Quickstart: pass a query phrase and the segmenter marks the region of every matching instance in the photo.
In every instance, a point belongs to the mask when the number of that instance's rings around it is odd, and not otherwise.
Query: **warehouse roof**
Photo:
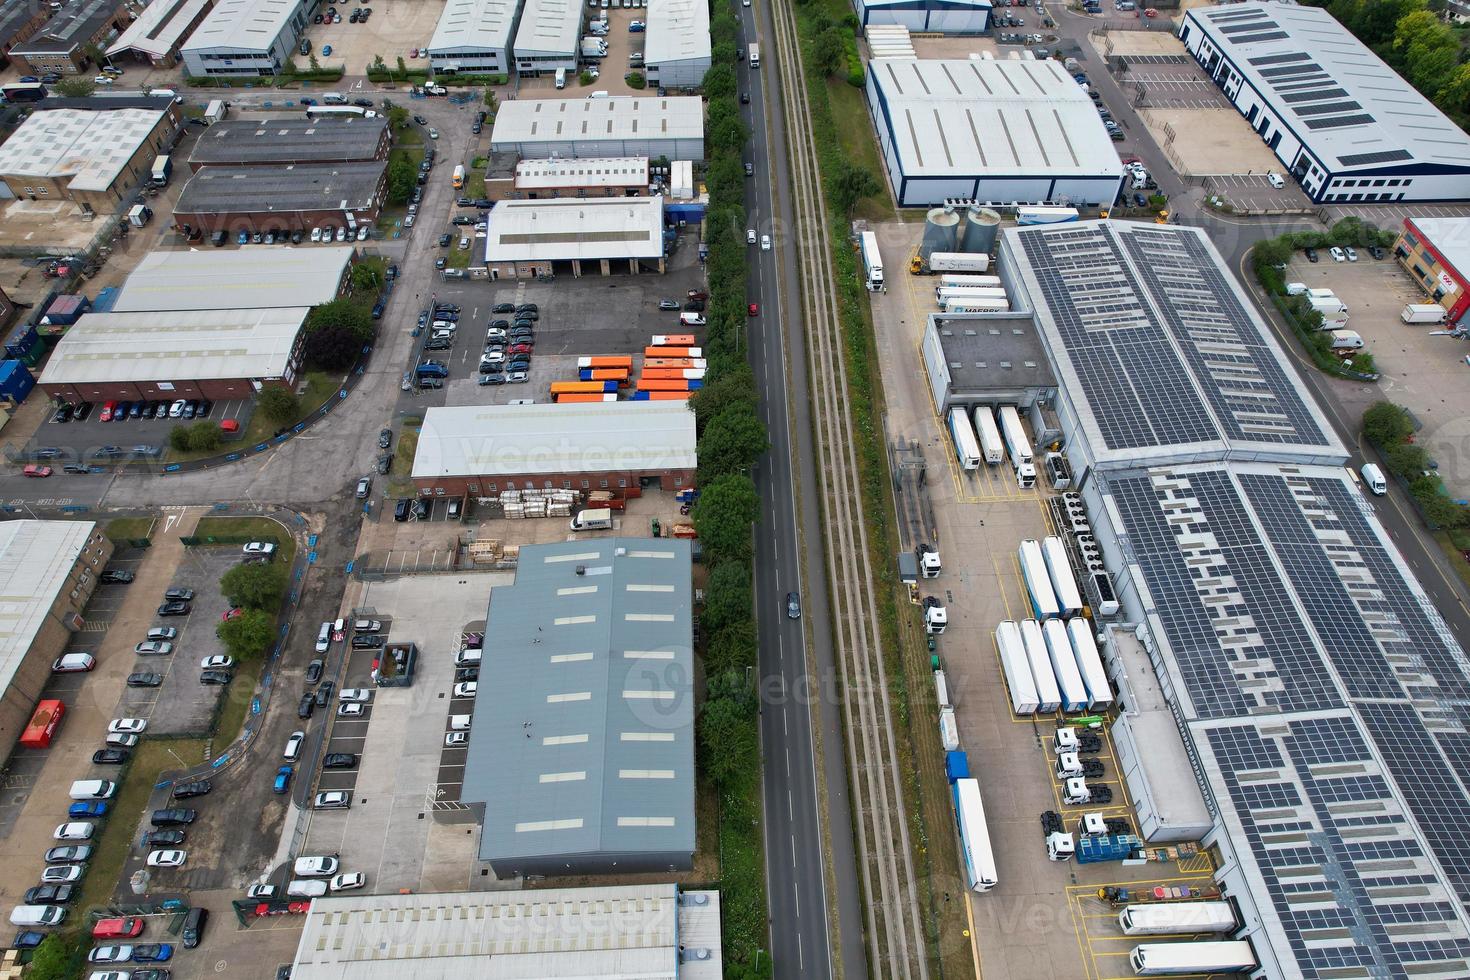
[[[69,188],[76,191],[107,191],[121,176],[129,161],[146,141],[167,113],[166,108],[122,108],[99,110],[56,108],[33,112],[0,148],[0,174],[48,178],[70,178]]]
[[[185,43],[182,50],[218,50],[264,51],[268,49],[301,6],[300,0],[218,0],[210,13]]]
[[[164,58],[182,42],[184,34],[210,4],[211,0],[152,0],[126,29],[106,50],[107,55],[112,56],[131,50],[139,52],[155,59]]]
[[[145,256],[123,285],[112,310],[116,312],[199,310],[226,310],[316,306],[335,299],[355,251],[347,245],[300,248],[273,247],[244,250],[155,251]]]
[[[647,157],[621,157],[617,158],[564,158],[523,160],[516,163],[514,183],[517,188],[529,190],[570,187],[612,187],[647,186],[649,178],[649,162]]]
[[[238,164],[294,162],[372,161],[377,154],[387,127],[386,117],[335,117],[309,119],[298,116],[278,117],[225,119],[208,127],[200,136],[188,159],[191,165]]]
[[[516,476],[538,473],[569,473],[589,471],[691,469],[696,466],[694,416],[683,402],[629,402],[441,407],[427,409],[420,433],[412,471],[414,479],[447,476]]]
[[[31,38],[13,47],[9,53],[9,57],[42,56],[55,53],[67,54],[90,41],[105,24],[117,16],[120,8],[119,0],[75,0],[70,5],[63,7]]]
[[[408,971],[415,980],[505,980],[610,977],[636,977],[651,980],[717,980],[721,976],[720,895],[715,891],[681,891],[674,883],[600,887],[386,895],[355,892],[312,900],[290,975],[296,980],[400,980]],[[702,959],[694,951],[709,951]]]
[[[386,160],[323,164],[308,164],[273,167],[253,167],[207,166],[196,172],[186,183],[175,206],[175,213],[287,213],[301,211],[355,211],[368,209],[378,203],[378,194],[387,165]]]
[[[708,5],[702,0],[650,0],[647,9],[647,24],[644,51],[644,63],[650,66],[685,60],[709,60],[711,56],[711,38]]]
[[[1410,161],[1463,169],[1470,154],[1470,136],[1322,8],[1282,3],[1252,3],[1187,10],[1183,30],[1201,29],[1311,153],[1330,171],[1358,168],[1370,170],[1391,163],[1397,170]]]
[[[949,389],[958,395],[998,388],[1004,389],[1054,386],[1056,382],[1039,331],[1029,314],[963,314],[957,315],[929,314],[929,322],[939,340],[949,378]]]
[[[542,54],[576,54],[579,31],[582,21],[582,6],[579,0],[525,0],[514,43],[514,50],[518,58]]]
[[[8,520],[0,523],[0,693],[8,692],[16,674],[47,618],[83,549],[96,527],[92,521]]]
[[[500,201],[490,213],[486,247],[487,262],[519,262],[585,259],[657,258],[663,256],[663,197],[575,198],[548,200]]]
[[[877,95],[876,111],[883,116],[905,177],[949,176],[1121,175],[1122,165],[1093,103],[1057,60],[976,60],[886,60],[873,63],[870,70]]]
[[[702,100],[698,97],[660,97],[654,96],[569,99],[517,99],[503,102],[497,112],[492,133],[492,145],[530,141],[547,142],[569,142],[602,139],[704,139]]]
[[[39,380],[44,384],[71,384],[282,377],[286,374],[291,354],[309,309],[305,307],[161,312],[99,313],[83,315],[60,339]]]
[[[1406,219],[1419,233],[1420,238],[1438,252],[1444,261],[1463,277],[1470,277],[1470,218],[1461,217],[1429,218],[1411,216]]]
[[[461,800],[485,804],[480,859],[608,854],[692,853],[695,848],[691,545],[688,540],[610,537],[521,546],[514,586],[492,589],[486,627],[487,643],[482,668],[495,679],[494,689],[476,700]]]
[[[37,7],[33,0],[0,0],[0,45],[8,44],[15,34],[37,14]]]
[[[429,52],[434,55],[485,49],[504,49],[508,47],[519,6],[516,0],[449,0],[442,12],[429,45]]]

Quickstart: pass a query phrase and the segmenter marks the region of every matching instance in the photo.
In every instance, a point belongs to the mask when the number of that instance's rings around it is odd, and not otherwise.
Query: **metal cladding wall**
[[[505,490],[522,489],[625,490],[630,492],[641,486],[643,479],[656,479],[663,490],[672,491],[694,486],[695,470],[675,470],[650,471],[606,471],[588,472],[475,475],[464,475],[414,478],[420,496],[488,496]]]
[[[860,18],[864,27],[873,26],[903,26],[914,32],[940,33],[958,35],[981,34],[988,29],[992,6],[988,3],[946,2],[942,0],[905,0],[898,3],[859,4]]]

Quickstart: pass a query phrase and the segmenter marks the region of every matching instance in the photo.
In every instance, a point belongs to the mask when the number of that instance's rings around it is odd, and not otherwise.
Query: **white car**
[[[235,663],[232,657],[228,655],[212,655],[202,659],[200,665],[202,669],[231,669]]]
[[[1346,261],[1346,255],[1343,249],[1337,246],[1333,246],[1328,250],[1335,262],[1342,262]]]
[[[316,793],[313,803],[314,809],[346,809],[351,807],[351,791],[325,791]]]
[[[771,250],[771,241],[769,235],[763,235],[761,238],[761,250],[766,251]]]
[[[88,962],[95,963],[125,963],[132,959],[133,945],[106,945],[93,948],[88,954]]]
[[[356,241],[363,241],[367,239],[369,231],[367,226],[360,226],[356,236]]]
[[[1284,178],[1280,174],[1273,172],[1268,172],[1266,176],[1269,185],[1274,188],[1279,189],[1284,188],[1285,184]]]
[[[253,884],[247,890],[247,898],[254,899],[268,899],[274,897],[277,892],[276,886],[268,884]]]
[[[53,833],[53,839],[61,841],[80,841],[92,839],[96,824],[89,822],[70,822],[58,826]]]
[[[366,883],[365,873],[357,872],[339,874],[332,878],[330,884],[330,891],[335,892],[359,889],[363,888]]]
[[[345,227],[339,227],[336,232],[336,241],[340,243],[345,241],[347,236],[347,231]]]
[[[149,855],[146,862],[149,867],[162,868],[176,868],[184,865],[187,858],[187,851],[178,849],[154,850]]]
[[[125,748],[133,748],[138,742],[138,736],[134,734],[117,732],[109,734],[105,740],[106,747]]]
[[[446,733],[444,741],[445,747],[461,747],[467,745],[468,741],[468,733],[460,731]]]
[[[256,541],[252,541],[243,546],[242,552],[245,557],[255,557],[260,556],[269,557],[273,557],[276,550],[276,546],[273,542]]]
[[[353,702],[357,703],[366,702],[371,699],[372,693],[371,689],[358,689],[344,688],[339,693],[339,700],[342,702]]]
[[[62,884],[75,882],[81,879],[85,871],[85,864],[62,864],[48,867],[43,870],[40,880],[42,884]]]
[[[429,130],[429,135],[432,140],[438,140],[440,135],[437,129],[431,128]]]
[[[752,229],[748,229],[746,237],[747,244],[756,244],[757,240],[756,232]]]
[[[415,215],[409,214],[404,219],[404,227],[409,228],[413,227],[415,220]]]
[[[303,731],[294,731],[289,738],[283,753],[283,758],[287,761],[298,761],[304,744],[305,734]]]
[[[453,696],[457,698],[474,698],[476,695],[477,685],[477,681],[467,681],[454,684]]]
[[[181,418],[184,410],[187,404],[187,400],[182,399],[178,399],[171,404],[169,410],[169,418]]]
[[[310,234],[310,241],[314,243],[319,243],[322,239],[322,229],[318,227],[314,227]]]
[[[340,863],[338,858],[330,856],[305,856],[296,859],[293,868],[293,875],[299,878],[322,877],[330,877],[337,873]]]
[[[109,733],[139,734],[145,731],[147,726],[146,720],[138,718],[121,718],[110,721],[108,728]]]
[[[363,703],[359,702],[347,702],[340,703],[337,712],[339,716],[346,717],[357,717],[363,715],[365,707]]]

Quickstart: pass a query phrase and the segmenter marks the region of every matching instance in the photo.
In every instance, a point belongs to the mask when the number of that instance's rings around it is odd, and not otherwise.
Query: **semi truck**
[[[1079,616],[1067,621],[1067,632],[1079,673],[1088,694],[1088,706],[1090,710],[1102,710],[1113,704],[1113,696],[1095,639],[1086,619]]]
[[[150,176],[150,183],[156,187],[163,187],[167,185],[171,175],[172,169],[171,159],[168,155],[164,154],[156,157],[152,165]]]
[[[1144,905],[1132,904],[1125,907],[1118,915],[1119,926],[1125,935],[1136,936],[1205,933],[1226,933],[1234,931],[1237,926],[1236,916],[1230,903],[1205,901],[1149,904]]]
[[[942,566],[940,553],[933,545],[926,543],[919,543],[915,549],[916,562],[923,578],[937,578],[941,572]]]
[[[1032,464],[1034,462],[1032,448],[1023,428],[1016,407],[1007,404],[999,409],[999,426],[1013,464],[1018,466],[1022,463]]]
[[[995,639],[1014,714],[1021,716],[1034,715],[1039,705],[1039,700],[1020,628],[1016,622],[1007,620],[997,625],[995,632]]]
[[[1435,324],[1442,323],[1446,320],[1447,314],[1445,308],[1437,304],[1407,304],[1401,312],[1401,320],[1407,324]]]
[[[599,529],[610,529],[612,525],[612,510],[608,508],[596,508],[579,511],[571,520],[569,526],[572,532]]]
[[[949,423],[959,463],[964,470],[976,470],[980,464],[980,450],[966,412],[961,406],[950,409]]]
[[[953,783],[953,795],[967,887],[978,892],[987,892],[998,882],[997,870],[978,781],[972,778],[960,778]]]
[[[859,242],[865,273],[865,284],[867,289],[871,291],[883,291],[885,287],[884,272],[875,232],[865,231],[860,234]]]
[[[973,413],[976,433],[979,441],[982,457],[987,464],[996,465],[1004,460],[1004,446],[991,407],[982,405],[975,408]]]
[[[1018,558],[1034,617],[1040,621],[1058,617],[1060,610],[1056,597],[1052,588],[1039,542],[1034,539],[1024,539],[1018,547]]]
[[[987,273],[991,261],[988,255],[983,253],[948,252],[932,252],[928,260],[928,267],[930,274],[947,273]]]
[[[1061,705],[1061,696],[1047,651],[1043,633],[1037,621],[1028,619],[1020,624],[1022,641],[1036,696],[1037,705],[1036,710],[1041,713],[1054,713]]]
[[[1076,581],[1072,573],[1065,546],[1060,537],[1048,536],[1042,540],[1042,552],[1063,617],[1071,617],[1081,612],[1082,600]]]
[[[1129,957],[1130,964],[1136,976],[1162,976],[1252,971],[1258,965],[1250,943],[1246,941],[1214,941],[1142,944],[1134,948]]]
[[[1073,222],[1080,220],[1080,213],[1076,208],[1048,206],[1017,207],[1017,224],[1022,225],[1034,225]]]
[[[927,596],[923,601],[925,633],[932,636],[942,634],[947,627],[947,610],[937,597]]]

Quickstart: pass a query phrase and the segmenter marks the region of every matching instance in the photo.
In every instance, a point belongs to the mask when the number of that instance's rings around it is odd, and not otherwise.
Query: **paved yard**
[[[1139,111],[1158,143],[1176,155],[1186,176],[1213,174],[1259,174],[1269,171],[1282,171],[1283,165],[1252,131],[1244,118],[1233,108],[1191,109],[1152,108]],[[1175,136],[1170,143],[1170,130]]]

